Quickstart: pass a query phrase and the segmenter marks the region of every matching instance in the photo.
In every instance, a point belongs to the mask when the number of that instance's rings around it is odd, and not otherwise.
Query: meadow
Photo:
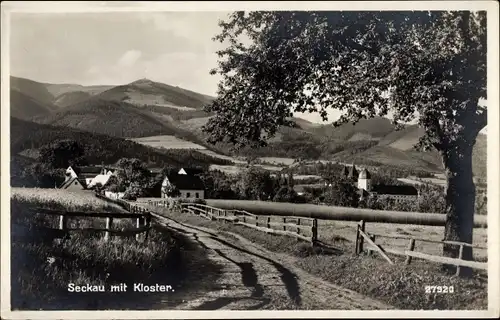
[[[176,137],[172,135],[162,135],[160,136],[152,136],[139,138],[131,139],[130,140],[144,145],[156,148],[175,149],[188,149],[205,150],[205,147]]]
[[[57,217],[39,214],[29,209],[42,208],[72,211],[99,212],[125,212],[119,207],[97,198],[87,192],[69,192],[61,190],[13,188],[11,199],[11,304],[13,310],[64,310],[149,309],[157,307],[171,307],[181,303],[186,294],[190,294],[190,290],[203,281],[213,281],[218,275],[217,267],[208,262],[204,249],[195,247],[189,240],[157,225],[150,230],[149,238],[145,242],[138,241],[133,237],[112,237],[109,241],[105,241],[101,233],[71,232],[68,239],[54,239],[45,236],[57,227]],[[125,283],[129,289],[139,282],[147,285],[158,283],[172,286],[176,293],[143,293],[130,290],[120,293],[110,292],[110,286]],[[103,227],[104,219],[70,219],[70,228]],[[106,292],[75,293],[67,291],[70,283],[81,285],[103,286]],[[132,228],[133,222],[127,219],[118,219],[116,228],[122,229]],[[194,270],[208,269],[211,273],[190,272]]]

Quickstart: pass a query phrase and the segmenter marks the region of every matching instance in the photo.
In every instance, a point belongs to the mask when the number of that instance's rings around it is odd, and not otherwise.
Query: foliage
[[[358,207],[359,201],[359,196],[357,187],[350,181],[346,179],[338,179],[331,182],[331,186],[328,186],[325,191],[324,198],[324,202],[329,205],[337,206],[352,207]]]
[[[124,199],[130,199],[134,200],[145,195],[145,189],[150,188],[155,181],[155,180],[150,171],[147,167],[146,164],[135,158],[131,159],[123,158],[117,162],[117,169],[116,174],[118,185],[125,189]]]
[[[263,146],[280,126],[292,125],[289,119],[295,112],[317,112],[327,121],[327,108],[332,107],[341,111],[341,117],[333,124],[356,123],[363,119],[392,114],[393,121],[398,128],[415,119],[424,132],[416,146],[425,150],[436,149],[441,155],[447,176],[445,239],[472,242],[475,189],[472,179],[472,153],[478,134],[487,125],[487,109],[478,105],[479,99],[486,97],[486,11],[356,12],[260,11],[256,12],[235,12],[225,21],[220,22],[223,31],[214,40],[230,43],[230,47],[219,51],[219,67],[211,72],[222,76],[217,97],[205,111],[217,113],[204,128],[210,136],[210,142],[227,141],[237,145]],[[454,257],[458,255],[458,246],[444,246],[444,254]],[[466,260],[472,259],[472,249],[467,247],[463,254]],[[239,40],[243,33],[251,39],[247,46]]]
[[[180,191],[175,185],[169,184],[170,185],[162,186],[162,192],[168,197],[177,197],[181,195],[181,193]]]
[[[17,178],[13,180],[13,187],[19,186],[28,187],[53,188],[60,185],[65,179],[65,169],[55,169],[48,164],[40,163],[33,163],[24,167],[19,174]]]
[[[378,116],[383,116],[392,110],[396,124],[413,120],[416,111],[420,113],[419,124],[428,129],[422,140],[423,145],[433,144],[439,149],[442,143],[454,144],[463,139],[474,138],[486,123],[486,111],[477,106],[479,98],[486,95],[486,13],[465,11],[443,12],[308,12],[280,11],[260,12],[234,12],[227,21],[221,21],[222,32],[214,38],[221,42],[228,41],[231,46],[219,52],[219,67],[211,72],[223,76],[218,92],[218,97],[206,110],[217,114],[209,122],[206,128],[214,141],[226,139],[234,143],[263,145],[265,137],[274,135],[278,126],[290,124],[291,109],[301,112],[318,112],[326,120],[326,106],[333,106],[345,112],[336,124]],[[248,46],[240,42],[240,34],[246,34],[252,41]],[[450,112],[450,106],[454,106],[455,113]],[[261,121],[262,117],[274,121]],[[444,116],[447,121],[437,121]]]
[[[46,163],[49,167],[56,168],[66,168],[69,166],[87,165],[84,155],[84,150],[77,141],[68,139],[63,140],[57,140],[47,145],[42,146],[39,150],[38,162],[42,163]]]
[[[206,198],[213,199],[238,199],[239,195],[236,191],[236,184],[238,177],[230,176],[219,170],[210,170],[212,171],[207,171],[203,174],[200,177],[203,182],[205,186],[206,194]]]
[[[299,199],[298,194],[294,191],[293,187],[286,186],[282,186],[276,193],[273,199],[274,202],[285,202],[294,203],[299,201]]]
[[[237,189],[241,199],[262,200],[267,200],[271,199],[274,195],[274,185],[273,180],[270,175],[269,171],[261,169],[260,168],[251,166],[246,170],[240,173],[240,178],[237,184]]]

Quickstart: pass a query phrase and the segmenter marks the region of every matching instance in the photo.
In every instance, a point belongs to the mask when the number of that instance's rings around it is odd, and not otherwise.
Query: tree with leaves
[[[337,206],[352,207],[358,207],[359,203],[359,196],[357,187],[354,186],[351,181],[346,178],[339,178],[331,183],[331,186],[329,186],[325,189],[324,198],[324,202],[329,205]]]
[[[487,109],[478,105],[479,98],[486,98],[486,11],[354,12],[261,11],[257,12],[236,12],[220,23],[222,30],[215,40],[229,43],[228,47],[219,51],[219,66],[211,72],[222,75],[218,88],[218,96],[205,110],[216,114],[203,128],[210,136],[210,142],[225,141],[233,143],[236,147],[244,145],[261,146],[282,126],[290,125],[293,112],[318,112],[326,121],[328,107],[342,111],[334,125],[350,122],[354,124],[364,118],[391,115],[398,129],[414,119],[426,131],[416,147],[426,149],[433,148],[441,154],[447,179],[445,239],[472,243],[475,189],[472,177],[472,150],[478,134],[487,124]],[[458,246],[445,245],[443,253],[447,256],[458,257]],[[468,260],[472,259],[472,247],[464,247],[463,257]]]
[[[258,167],[251,166],[251,167],[242,172],[239,176],[239,180],[237,183],[237,187],[241,198],[251,200],[268,200],[274,198],[274,185],[273,180],[270,175],[269,171],[262,169]]]
[[[116,177],[120,188],[125,188],[125,192],[128,198],[132,199],[143,196],[145,190],[152,187],[155,182],[155,180],[145,163],[144,163],[138,159],[121,158],[116,164],[117,168]]]
[[[50,167],[55,168],[66,168],[69,166],[75,166],[88,164],[84,156],[84,149],[77,141],[73,140],[66,139],[64,140],[57,140],[47,145],[43,146],[39,149],[39,153],[37,161],[40,163],[46,164]]]

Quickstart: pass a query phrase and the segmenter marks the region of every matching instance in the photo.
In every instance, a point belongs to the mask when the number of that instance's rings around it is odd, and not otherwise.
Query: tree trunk
[[[443,162],[446,172],[447,186],[445,191],[446,207],[446,216],[444,240],[472,243],[473,235],[473,221],[475,210],[475,185],[473,181],[472,164],[472,145],[468,146],[461,146],[460,150],[449,150],[447,153],[443,153]],[[443,255],[447,257],[458,258],[459,254],[459,246],[455,245],[443,245]],[[467,260],[472,260],[473,256],[471,247],[464,247],[463,252],[462,259]],[[471,274],[471,269],[462,267],[459,275],[466,276]],[[456,266],[445,265],[444,268],[448,271],[455,272]]]

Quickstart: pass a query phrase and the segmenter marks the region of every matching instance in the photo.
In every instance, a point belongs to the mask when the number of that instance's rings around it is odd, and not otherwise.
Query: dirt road
[[[223,267],[223,275],[214,283],[208,284],[206,292],[203,296],[190,300],[186,299],[184,303],[177,306],[177,310],[245,310],[282,309],[302,309],[325,310],[337,309],[346,310],[374,310],[393,309],[393,307],[372,299],[350,290],[332,284],[312,275],[293,265],[294,257],[269,251],[235,234],[222,235],[213,230],[178,222],[168,218],[157,216],[157,222],[196,241],[199,245],[205,247],[209,253],[209,258]]]

